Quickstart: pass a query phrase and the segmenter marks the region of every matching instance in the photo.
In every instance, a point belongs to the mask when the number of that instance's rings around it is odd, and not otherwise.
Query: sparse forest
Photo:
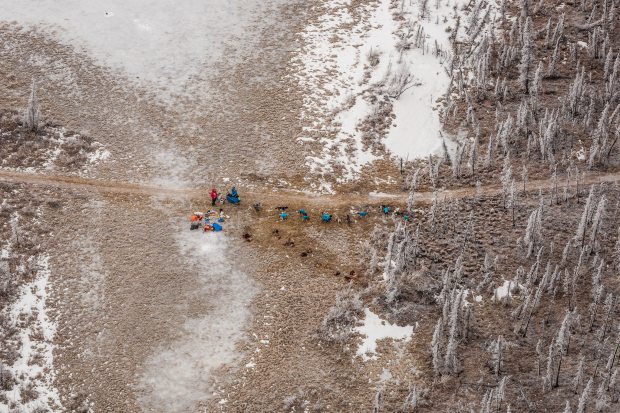
[[[496,5],[484,0],[473,0],[456,12],[461,16],[451,33],[452,49],[450,56],[451,91],[444,100],[443,121],[446,128],[460,137],[455,149],[411,165],[404,186],[410,193],[408,206],[417,216],[413,223],[396,222],[392,231],[379,224],[363,254],[369,287],[341,296],[325,318],[322,339],[337,344],[346,331],[351,314],[360,309],[359,300],[371,302],[395,321],[419,325],[401,360],[416,359],[418,371],[401,373],[398,384],[390,383],[376,391],[374,412],[388,411],[557,412],[611,412],[620,410],[619,348],[620,190],[616,184],[585,185],[585,175],[618,170],[620,146],[620,43],[617,29],[618,7],[615,0],[551,1],[503,1]],[[434,191],[444,187],[472,187],[471,196],[451,199],[435,195],[431,203],[415,202],[418,191]],[[553,184],[543,190],[528,185],[533,179],[548,179]],[[482,185],[501,187],[500,195],[484,195]],[[338,335],[331,331],[340,324]],[[421,8],[432,7],[421,1]]]

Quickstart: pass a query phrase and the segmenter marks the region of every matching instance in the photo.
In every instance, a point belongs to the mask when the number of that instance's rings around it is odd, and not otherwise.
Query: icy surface
[[[357,355],[361,356],[364,361],[377,358],[376,353],[377,341],[388,338],[396,340],[403,340],[406,342],[410,340],[413,333],[413,326],[407,326],[401,327],[383,320],[369,309],[364,309],[365,317],[361,325],[354,327],[357,332],[364,336],[362,341],[357,350]]]
[[[247,305],[258,290],[249,275],[235,268],[230,243],[224,233],[208,233],[183,231],[179,237],[180,248],[198,272],[201,291],[213,308],[203,317],[188,319],[180,328],[178,339],[155,352],[147,362],[140,380],[141,395],[139,401],[144,411],[167,413],[196,411],[198,403],[209,398],[213,393],[214,379],[213,375],[216,369],[237,360],[239,354],[236,350],[237,343],[244,339],[244,330],[249,320],[250,313]]]
[[[29,28],[36,27],[51,33],[63,43],[86,52],[99,63],[117,70],[134,79],[154,82],[165,89],[180,94],[190,77],[203,73],[204,67],[215,63],[223,57],[226,44],[234,40],[238,48],[246,42],[239,41],[256,15],[258,8],[264,8],[267,2],[255,0],[109,0],[102,2],[75,0],[21,0],[4,2],[0,10],[0,21],[16,22]]]

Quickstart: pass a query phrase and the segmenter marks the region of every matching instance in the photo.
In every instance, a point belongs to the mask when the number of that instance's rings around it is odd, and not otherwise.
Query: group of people
[[[299,209],[298,212],[303,222],[308,221],[309,221],[310,217],[310,216],[305,209]],[[287,207],[277,207],[280,211],[279,216],[282,221],[286,220],[289,216],[289,215],[286,211]],[[332,215],[327,212],[323,212],[321,216],[322,221],[326,223],[330,222],[332,219]]]
[[[412,218],[412,214],[408,211],[400,212],[400,208],[396,207],[393,211],[389,205],[381,205],[381,209],[384,215],[387,216],[392,212],[394,215],[398,216],[402,215],[404,221],[409,222],[410,222]]]
[[[191,230],[198,229],[202,226],[205,231],[221,231],[223,223],[225,219],[224,211],[221,207],[218,213],[213,209],[204,214],[201,212],[195,212],[191,218]],[[228,202],[234,205],[238,205],[240,201],[239,195],[236,187],[232,187],[230,192],[224,197],[220,195],[215,187],[210,190],[211,206],[215,207],[218,202],[221,204]],[[413,217],[409,211],[401,212],[399,208],[392,209],[389,205],[380,205],[380,211],[386,216],[392,214],[398,216],[402,216],[403,220],[410,222]],[[352,224],[352,218],[356,216],[361,219],[365,218],[369,212],[366,208],[346,214],[346,221],[348,225]],[[326,210],[321,213],[321,221],[324,223],[330,223],[333,219],[340,223],[340,219],[337,215],[333,215]],[[289,219],[288,206],[281,206],[276,208],[279,218],[283,221]],[[304,209],[299,209],[297,212],[303,221],[306,222],[310,220],[310,214]],[[252,205],[258,214],[262,208],[260,203]]]
[[[398,216],[402,215],[404,221],[411,222],[411,213],[407,212],[401,212],[399,208],[392,209],[389,205],[381,205],[380,210],[386,217],[391,213]],[[368,210],[364,209],[351,213],[347,213],[346,218],[347,225],[352,223],[352,216],[356,216],[362,219],[368,215]],[[288,219],[289,215],[287,211],[288,207],[286,206],[281,206],[276,208],[279,212],[279,218],[283,221]],[[330,223],[335,216],[324,210],[321,214],[321,221],[325,223]],[[304,222],[309,221],[310,216],[304,208],[297,211]],[[336,221],[340,222],[340,219],[336,216]]]
[[[199,212],[194,212],[190,218],[190,230],[194,230],[202,228],[205,232],[212,231],[222,231],[224,222],[226,218],[223,208],[219,208],[219,213],[214,209],[209,210],[207,213]],[[211,207],[215,207],[217,203],[224,204],[226,201],[237,206],[240,202],[240,200],[238,192],[236,188],[232,187],[231,191],[227,194],[225,198],[220,195],[215,187],[210,190]]]
[[[218,201],[223,204],[225,200],[230,203],[237,206],[240,202],[240,198],[237,191],[236,187],[232,187],[231,191],[227,194],[225,198],[221,197],[221,196],[218,192],[214,186],[210,191],[211,203],[211,207],[215,206]]]

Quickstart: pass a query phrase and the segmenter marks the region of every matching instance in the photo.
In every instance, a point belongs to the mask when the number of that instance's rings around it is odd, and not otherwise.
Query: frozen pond
[[[251,41],[257,36],[250,36],[248,28],[256,21],[264,21],[272,8],[285,0],[108,0],[101,2],[78,0],[13,0],[4,3],[0,9],[0,21],[16,23],[27,28],[35,26],[52,34],[62,43],[70,45],[94,58],[98,63],[116,70],[133,79],[155,83],[158,87],[180,93],[190,77],[204,73],[204,67],[213,65],[223,58],[226,45],[233,45],[236,51],[252,47]],[[238,57],[238,53],[234,53],[225,59]]]

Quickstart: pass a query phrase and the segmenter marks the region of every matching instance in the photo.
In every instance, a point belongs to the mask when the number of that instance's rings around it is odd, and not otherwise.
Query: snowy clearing
[[[358,347],[356,355],[361,356],[364,361],[377,359],[376,351],[378,340],[388,339],[409,341],[413,333],[414,326],[407,326],[401,327],[383,320],[369,309],[364,308],[365,317],[361,325],[356,326],[354,330],[364,336],[361,343]]]
[[[443,65],[449,60],[449,27],[454,27],[454,7],[461,4],[462,0],[434,1],[422,15],[419,2],[395,2],[384,0],[364,6],[356,6],[345,0],[330,0],[324,7],[323,15],[316,24],[307,27],[303,35],[305,45],[294,63],[300,69],[299,81],[307,91],[302,117],[305,123],[304,136],[299,137],[300,143],[319,142],[321,152],[307,158],[312,170],[323,175],[333,173],[335,165],[344,166],[343,175],[336,177],[341,181],[353,178],[363,165],[381,157],[383,145],[394,156],[411,159],[428,155],[438,150],[441,144],[441,128],[437,99],[447,92],[450,80]]]

